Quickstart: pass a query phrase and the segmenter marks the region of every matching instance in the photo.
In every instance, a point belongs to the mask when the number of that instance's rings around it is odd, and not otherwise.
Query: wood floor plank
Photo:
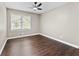
[[[73,47],[69,46],[59,42],[52,39],[50,39],[46,37],[39,35],[34,35],[36,36],[31,36],[27,37],[14,39],[8,40],[4,49],[1,55],[4,56],[79,56],[79,49],[77,49]]]

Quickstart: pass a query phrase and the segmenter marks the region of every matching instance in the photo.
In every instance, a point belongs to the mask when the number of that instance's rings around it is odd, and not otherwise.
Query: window
[[[20,29],[30,30],[31,28],[31,17],[27,15],[28,16],[22,15],[12,13],[10,14],[11,18],[11,30],[22,30]]]

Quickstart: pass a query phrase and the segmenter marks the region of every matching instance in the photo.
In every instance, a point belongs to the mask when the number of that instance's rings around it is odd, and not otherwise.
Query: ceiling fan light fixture
[[[33,10],[36,11],[42,10],[42,8],[40,7],[42,4],[43,3],[34,2],[33,6]]]
[[[35,7],[32,9],[35,11],[38,9]]]

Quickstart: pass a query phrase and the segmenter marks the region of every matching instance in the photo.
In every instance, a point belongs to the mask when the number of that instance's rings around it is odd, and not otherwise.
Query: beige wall
[[[11,28],[10,23],[10,18],[8,17],[8,33],[7,31],[8,37],[14,37],[23,35],[27,35],[32,34],[39,33],[39,15],[38,14],[30,13],[22,11],[10,9],[6,9],[9,10],[7,12],[8,14],[6,15],[9,15],[10,12],[17,13],[19,13],[31,16],[31,30],[25,30],[21,32],[22,31],[13,31],[9,30],[11,29],[10,26]]]
[[[40,19],[41,23],[40,25],[41,29],[41,33],[42,33],[49,36],[57,38],[64,41],[68,42],[72,44],[74,44],[78,46],[79,46],[79,3],[70,3],[67,5],[65,5],[61,7],[55,9],[47,13],[41,15],[41,21]]]
[[[7,39],[6,36],[6,9],[2,3],[0,3],[0,53],[1,53],[3,45]]]

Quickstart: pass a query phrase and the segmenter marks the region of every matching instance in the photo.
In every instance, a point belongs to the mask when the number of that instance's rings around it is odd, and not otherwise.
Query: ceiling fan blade
[[[41,8],[37,8],[39,10],[43,10]]]
[[[34,2],[34,4],[37,4],[37,2]]]
[[[36,6],[39,7],[43,4],[41,3]]]

